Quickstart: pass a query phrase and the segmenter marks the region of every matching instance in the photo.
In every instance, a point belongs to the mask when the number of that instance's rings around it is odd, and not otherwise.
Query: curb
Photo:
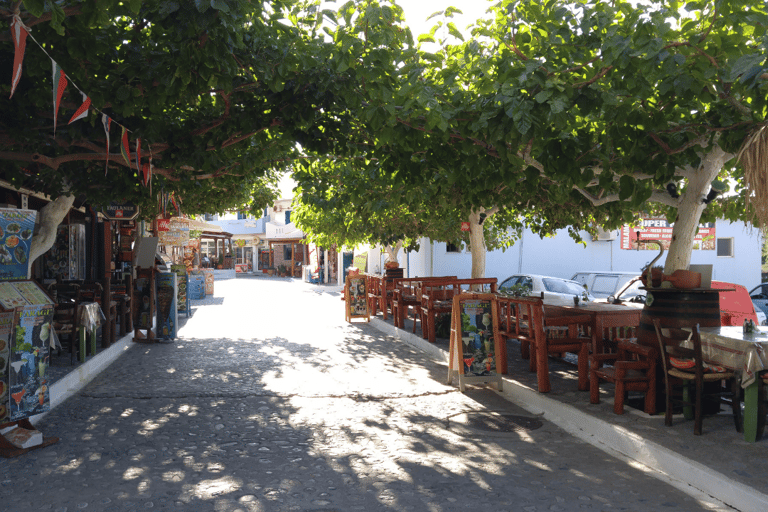
[[[736,481],[719,472],[698,463],[622,427],[615,425],[562,403],[519,383],[508,376],[503,376],[503,390],[501,394],[509,401],[533,414],[543,414],[544,418],[581,440],[615,457],[642,464],[655,476],[696,498],[708,501],[715,500],[741,511],[768,511],[768,496]],[[371,318],[371,326],[383,333],[426,353],[432,360],[448,365],[448,352],[411,333],[405,332],[378,318]]]

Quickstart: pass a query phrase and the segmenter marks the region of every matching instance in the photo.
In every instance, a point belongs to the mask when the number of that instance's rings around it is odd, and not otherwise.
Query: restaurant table
[[[603,338],[604,330],[608,328],[635,327],[639,326],[642,309],[630,306],[613,304],[590,302],[582,302],[577,305],[564,305],[544,304],[544,314],[557,316],[565,314],[574,315],[590,315],[591,321],[592,354],[603,354]]]
[[[744,389],[744,439],[748,442],[754,442],[761,437],[765,420],[758,415],[760,408],[759,384],[757,378],[759,372],[768,368],[768,330],[756,328],[755,332],[745,333],[742,326],[724,326],[720,327],[699,327],[702,349],[702,357],[705,362],[718,365],[737,372],[741,380],[741,385]]]

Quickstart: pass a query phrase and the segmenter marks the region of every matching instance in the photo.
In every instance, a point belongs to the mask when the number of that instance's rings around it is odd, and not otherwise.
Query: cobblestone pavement
[[[388,337],[363,322],[345,323],[338,289],[288,280],[239,278],[216,282],[215,296],[193,306],[193,315],[183,322],[179,339],[171,344],[135,345],[74,397],[52,411],[37,425],[46,435],[61,437],[58,443],[0,463],[0,508],[3,512],[176,510],[185,511],[462,511],[476,508],[488,511],[653,510],[731,510],[693,498],[634,465],[615,459],[506,401],[491,389],[477,388],[463,394],[445,383],[446,369],[409,346]],[[486,431],[483,427],[493,425],[488,412],[505,415],[507,430]]]

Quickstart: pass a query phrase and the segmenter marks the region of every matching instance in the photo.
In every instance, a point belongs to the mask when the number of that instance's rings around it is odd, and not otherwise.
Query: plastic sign
[[[139,214],[139,207],[132,203],[115,203],[113,202],[102,209],[102,213],[110,220],[133,220],[137,218]]]
[[[470,223],[465,221],[461,223],[461,231],[470,231]]]

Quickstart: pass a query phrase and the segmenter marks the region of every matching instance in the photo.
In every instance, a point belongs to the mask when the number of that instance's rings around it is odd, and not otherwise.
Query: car
[[[515,295],[542,296],[547,304],[573,304],[576,296],[582,301],[589,302],[595,299],[579,282],[556,277],[533,274],[515,274],[502,281],[498,288],[498,292],[502,294]]]
[[[754,288],[749,292],[750,297],[757,311],[762,311],[766,315],[768,315],[768,283],[762,283]],[[766,325],[765,323],[760,325]]]
[[[636,271],[629,272],[613,271],[582,271],[574,274],[571,278],[572,281],[576,281],[585,286],[591,295],[598,299],[605,299],[610,296],[614,295],[628,283],[634,279],[640,277],[640,272]]]
[[[732,283],[717,281],[712,281],[711,287],[715,289],[726,290],[719,293],[721,325],[726,326],[742,326],[745,319],[750,319],[758,325],[768,325],[766,314],[755,306],[744,286]],[[606,302],[615,304],[622,303],[632,306],[641,307],[645,304],[646,290],[642,289],[642,283],[639,278],[628,283],[616,296],[608,297]]]

